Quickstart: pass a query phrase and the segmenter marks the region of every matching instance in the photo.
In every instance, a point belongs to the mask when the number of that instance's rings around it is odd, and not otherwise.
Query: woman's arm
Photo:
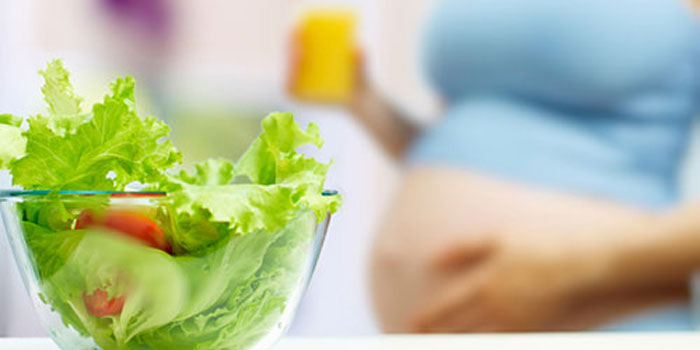
[[[417,312],[413,321],[414,330],[432,332],[487,331],[527,331],[583,329],[597,326],[621,316],[653,306],[687,298],[687,285],[691,274],[700,264],[700,208],[692,205],[660,217],[649,216],[631,220],[622,216],[618,224],[570,223],[581,227],[569,231],[579,237],[546,235],[530,232],[527,226],[516,227],[489,236],[490,253],[483,257],[483,264],[480,268],[467,267],[423,308]],[[435,269],[445,271],[463,268],[463,262],[472,259],[475,253],[473,244],[467,243],[462,248],[458,243],[437,255]]]
[[[394,106],[381,96],[368,79],[363,55],[359,51],[356,55],[355,80],[355,87],[347,102],[339,103],[338,106],[350,112],[374,138],[386,152],[394,158],[401,158],[419,131],[419,127],[404,117]],[[291,96],[297,97],[293,87],[298,76],[302,46],[299,43],[298,33],[293,33],[290,42],[290,52],[288,64],[287,91]],[[322,103],[322,101],[310,101]]]
[[[668,288],[686,287],[691,274],[700,267],[700,204],[691,203],[649,220],[632,223],[620,227],[617,238],[613,237],[609,245],[603,248],[600,274],[589,281],[587,293],[594,296],[600,293],[609,293],[613,291],[630,292]]]
[[[386,152],[394,158],[401,158],[416,136],[419,130],[418,126],[405,118],[370,85],[362,73],[362,77],[358,78],[359,83],[356,91],[347,108],[382,147]]]

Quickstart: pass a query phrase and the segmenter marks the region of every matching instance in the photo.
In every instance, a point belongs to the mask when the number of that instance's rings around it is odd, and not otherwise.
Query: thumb
[[[367,90],[369,82],[368,79],[368,68],[366,54],[364,50],[357,46],[353,52],[354,66],[354,77],[356,89],[361,92]]]
[[[301,47],[299,30],[298,28],[294,28],[289,37],[287,44],[287,51],[286,74],[285,87],[288,93],[293,93],[297,78],[298,78],[298,72],[301,59],[301,53],[302,47]]]
[[[450,244],[450,246],[440,251],[433,259],[433,266],[439,269],[460,269],[474,266],[482,262],[492,254],[496,249],[497,245],[495,235],[491,234],[485,234],[465,238]]]

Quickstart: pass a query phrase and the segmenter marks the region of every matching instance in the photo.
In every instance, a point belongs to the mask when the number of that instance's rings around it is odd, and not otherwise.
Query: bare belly
[[[375,305],[378,316],[386,331],[397,332],[409,329],[411,312],[431,298],[439,287],[450,280],[451,276],[438,274],[426,267],[447,247],[471,235],[485,235],[512,227],[542,228],[549,232],[568,234],[573,227],[588,221],[602,222],[619,220],[622,216],[633,219],[646,214],[634,209],[591,198],[533,188],[462,171],[437,168],[415,168],[407,172],[388,211],[375,243],[372,276]],[[527,244],[525,236],[523,244]]]

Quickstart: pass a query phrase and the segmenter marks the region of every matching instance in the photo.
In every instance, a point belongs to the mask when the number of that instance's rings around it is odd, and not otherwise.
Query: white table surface
[[[643,350],[650,349],[671,350],[700,350],[700,333],[597,333],[565,334],[556,334],[500,335],[425,336],[390,336],[355,338],[286,338],[273,350],[388,350],[392,349],[411,350],[489,350],[506,349],[529,350],[591,350]],[[50,340],[43,338],[26,339],[14,338],[0,338],[0,350],[59,350]]]

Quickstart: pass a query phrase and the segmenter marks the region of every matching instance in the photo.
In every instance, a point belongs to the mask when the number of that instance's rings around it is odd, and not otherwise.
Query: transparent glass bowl
[[[100,349],[106,350],[187,349],[266,349],[272,346],[287,329],[316,264],[325,236],[330,215],[318,224],[313,212],[300,212],[284,227],[273,232],[258,231],[242,235],[233,235],[228,227],[193,218],[189,221],[175,220],[164,193],[143,192],[131,193],[84,192],[0,191],[0,210],[13,254],[25,284],[44,326],[58,346],[65,350]],[[181,251],[187,237],[196,236],[211,241],[191,252]]]

